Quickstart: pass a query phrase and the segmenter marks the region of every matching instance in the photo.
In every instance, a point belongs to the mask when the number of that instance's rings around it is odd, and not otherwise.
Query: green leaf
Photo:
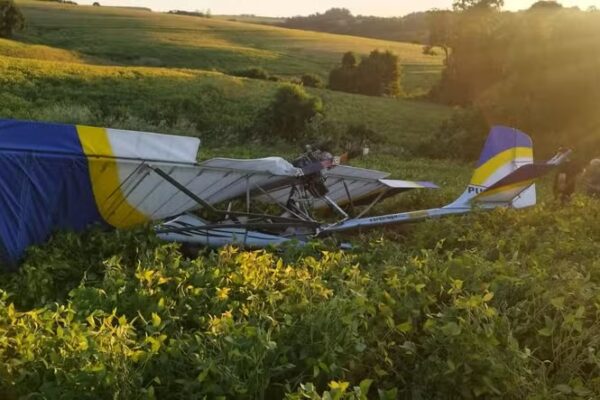
[[[373,381],[372,379],[365,379],[360,382],[359,386],[361,394],[361,395],[367,396]]]
[[[355,350],[360,353],[367,349],[367,347],[364,343],[360,342],[362,343],[357,343],[355,346]]]
[[[566,394],[570,394],[572,393],[572,389],[569,385],[563,384],[559,384],[554,387],[554,388],[561,393]]]
[[[412,322],[410,321],[408,321],[401,324],[396,325],[396,329],[400,332],[403,333],[407,333],[411,331],[412,329]]]
[[[551,303],[557,310],[561,310],[564,308],[564,304],[565,298],[563,297],[558,297],[551,299]]]
[[[394,388],[389,390],[385,390],[385,391],[380,389],[378,392],[379,399],[382,400],[396,400],[398,397],[398,388]]]
[[[416,284],[415,287],[415,289],[417,293],[421,293],[422,291],[426,286],[425,284]]]
[[[580,386],[577,386],[573,388],[573,392],[577,395],[582,397],[591,395],[592,393],[592,391],[584,387]]]
[[[538,330],[538,334],[542,336],[548,337],[552,336],[553,332],[553,329],[549,327],[545,327],[545,328]]]
[[[329,387],[333,390],[339,390],[341,393],[345,393],[349,386],[349,382],[341,381],[332,381],[329,383]]]
[[[196,380],[201,383],[204,382],[208,375],[211,369],[207,368],[203,370],[202,370],[197,377]]]
[[[162,321],[162,320],[158,314],[156,313],[152,313],[152,323],[153,327],[158,328],[160,325]]]
[[[460,326],[456,323],[454,322],[450,322],[446,324],[441,328],[441,329],[444,334],[448,336],[456,336],[460,335],[462,331]]]
[[[492,292],[488,292],[483,296],[483,300],[484,302],[488,302],[492,300],[494,297],[494,293]]]

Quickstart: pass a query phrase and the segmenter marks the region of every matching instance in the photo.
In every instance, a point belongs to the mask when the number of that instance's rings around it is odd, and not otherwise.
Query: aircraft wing
[[[93,184],[102,187],[106,195],[100,202],[105,220],[115,227],[125,227],[135,225],[141,222],[157,220],[201,208],[203,204],[193,198],[190,193],[208,205],[213,205],[221,202],[246,196],[258,188],[271,188],[286,185],[301,172],[283,159],[275,157],[261,159],[245,160],[218,158],[205,161],[199,164],[177,164],[161,162],[149,162],[142,164],[120,162],[119,168],[124,178],[118,183],[100,179]],[[134,216],[140,214],[141,219]]]
[[[328,190],[327,196],[340,206],[348,204],[357,205],[368,203],[377,197],[389,197],[412,189],[429,188],[438,188],[438,186],[430,182],[418,182],[402,180],[386,179],[390,174],[385,172],[343,165],[339,165],[328,170],[324,170],[323,174],[326,178],[325,184]],[[281,187],[270,191],[268,195],[258,196],[258,200],[264,202],[286,204],[292,187]],[[319,209],[329,207],[323,199],[315,199],[314,208]]]
[[[255,160],[212,159],[198,164],[196,158],[200,142],[198,138],[154,134],[81,126],[8,120],[0,120],[0,260],[13,266],[27,246],[43,242],[54,230],[81,230],[93,224],[119,228],[129,227],[172,216],[197,208],[242,196],[258,186],[271,188],[286,184],[303,172],[277,157]]]

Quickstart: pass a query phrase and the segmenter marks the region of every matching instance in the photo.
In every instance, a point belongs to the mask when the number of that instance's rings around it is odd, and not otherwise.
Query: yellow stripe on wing
[[[493,157],[476,169],[470,184],[481,186],[484,185],[489,178],[500,168],[513,160],[521,158],[533,158],[533,150],[529,147],[514,147],[500,153]]]
[[[121,182],[119,174],[119,167],[117,159],[93,157],[98,156],[112,157],[113,153],[106,129],[86,126],[77,126],[78,135],[84,152],[87,157],[93,191],[98,210],[105,221],[116,228],[124,228],[146,223],[150,219],[140,212],[128,202],[121,188]]]

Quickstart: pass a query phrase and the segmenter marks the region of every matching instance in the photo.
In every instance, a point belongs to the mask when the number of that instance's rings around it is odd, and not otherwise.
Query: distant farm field
[[[314,73],[326,78],[329,72],[340,60],[343,52],[352,51],[364,55],[376,49],[392,51],[398,55],[404,70],[403,86],[408,94],[424,94],[439,77],[442,65],[442,56],[423,55],[421,45],[346,36],[294,30],[227,20],[219,18],[205,18],[157,13],[121,8],[62,5],[54,3],[24,1],[19,3],[28,21],[28,28],[19,36],[19,40],[72,51],[79,57],[87,57],[89,62],[125,65],[155,66],[202,69],[229,72],[252,67],[262,67],[274,74],[286,77],[296,76],[306,73]]]

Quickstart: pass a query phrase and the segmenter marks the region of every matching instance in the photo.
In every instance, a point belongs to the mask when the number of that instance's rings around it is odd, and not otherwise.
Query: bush
[[[23,29],[25,25],[25,19],[23,15],[19,9],[12,0],[0,0],[0,37],[11,37],[13,34],[15,32]]]
[[[400,70],[398,62],[398,57],[389,51],[382,52],[375,50],[367,57],[362,59],[358,66],[355,55],[350,52],[344,54],[341,65],[330,72],[329,81],[329,87],[334,90],[338,90],[353,93],[357,93],[375,96],[398,96],[401,92],[399,80],[400,76]]]
[[[310,120],[304,133],[305,144],[310,143],[314,148],[326,151],[335,154],[345,154],[350,158],[354,158],[362,155],[364,147],[370,147],[375,144],[380,144],[385,142],[386,138],[382,135],[364,124],[354,124],[348,125],[344,123],[330,119],[322,115],[318,115]]]
[[[252,79],[269,80],[270,76],[268,72],[264,69],[259,67],[255,67],[251,68],[234,72],[233,73],[234,76],[243,77]]]
[[[350,93],[358,93],[356,82],[357,76],[356,67],[350,68],[342,66],[335,68],[330,72],[329,77],[329,89],[334,90]]]
[[[324,83],[320,77],[316,75],[312,74],[304,74],[301,78],[301,83],[303,86],[316,88],[320,88],[324,87]]]
[[[359,93],[375,96],[395,96],[400,94],[400,85],[399,83],[400,73],[398,57],[389,51],[382,52],[375,50],[368,57],[363,59],[358,67],[357,76],[357,87]]]
[[[277,92],[273,101],[267,111],[268,117],[270,124],[270,130],[277,138],[281,138],[289,142],[295,142],[306,139],[306,128],[309,121],[322,113],[323,109],[322,100],[318,97],[309,95],[302,87],[295,85],[288,84],[281,87]]]
[[[531,210],[502,210],[414,225],[410,235],[389,241],[377,235],[359,237],[355,251],[341,252],[324,247],[248,252],[229,247],[191,260],[182,256],[177,246],[163,244],[147,231],[56,235],[46,246],[32,249],[19,273],[0,276],[0,394],[1,398],[132,399],[232,398],[347,399],[592,399],[600,397],[600,324],[598,317],[600,278],[598,258],[600,230],[600,202],[577,197],[569,207],[541,206]]]
[[[363,146],[363,145],[378,144],[383,143],[386,139],[384,136],[364,124],[353,124],[348,127],[345,134],[345,138]]]

